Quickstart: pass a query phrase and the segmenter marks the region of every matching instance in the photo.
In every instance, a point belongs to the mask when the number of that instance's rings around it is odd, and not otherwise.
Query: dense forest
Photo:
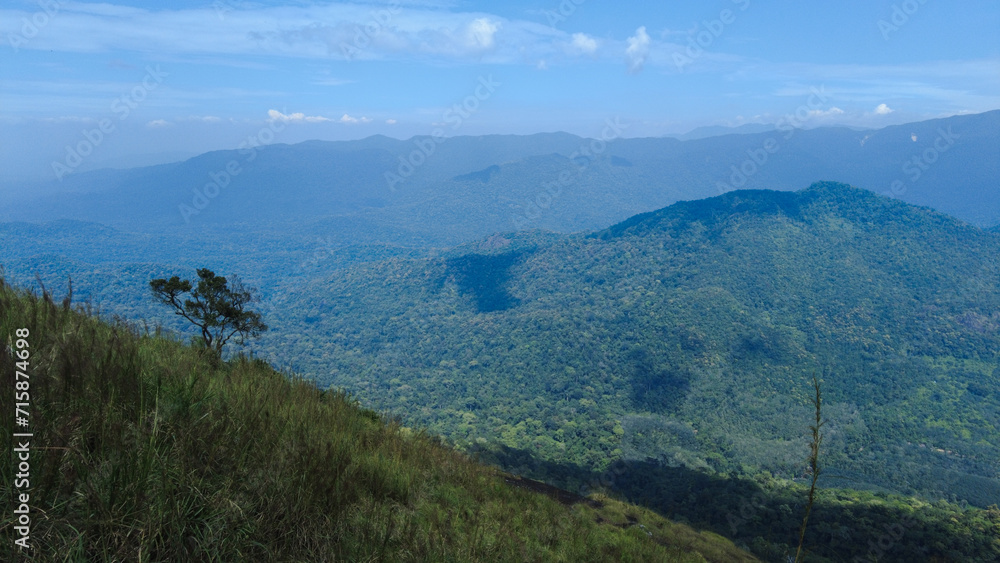
[[[823,487],[911,495],[986,508],[1000,500],[998,433],[1000,395],[998,356],[1000,238],[937,213],[839,184],[818,184],[797,193],[746,191],[675,205],[590,234],[554,238],[534,233],[494,237],[433,259],[396,259],[348,269],[312,286],[289,305],[291,329],[266,336],[264,346],[276,360],[315,375],[322,385],[343,386],[373,408],[389,411],[503,465],[571,488],[585,486],[620,461],[696,477],[703,473],[725,479],[770,479],[787,484],[805,478],[811,376],[821,374],[826,400]],[[716,507],[676,490],[677,481],[650,480],[643,470],[609,487],[668,512],[708,523]]]
[[[253,561],[293,560],[464,561],[498,560],[720,562],[757,560],[718,535],[668,521],[649,510],[599,495],[583,498],[479,465],[421,430],[415,432],[360,406],[342,392],[320,390],[312,383],[243,356],[221,363],[211,353],[118,323],[107,324],[54,299],[13,290],[0,277],[0,332],[17,336],[17,347],[4,346],[0,355],[4,384],[13,389],[16,381],[30,383],[31,474],[29,551],[19,551],[12,538],[0,547],[2,560]],[[0,486],[11,493],[17,487],[13,463],[0,467]],[[10,531],[17,523],[17,515],[4,510],[0,526]],[[13,403],[3,402],[4,418],[14,420]],[[12,435],[5,431],[1,443],[10,452]]]
[[[1000,290],[1000,236],[943,215],[842,184],[820,183],[798,192],[737,191],[636,216],[604,230],[568,235],[533,230],[498,235],[444,250],[385,245],[322,246],[305,261],[297,260],[308,247],[284,248],[280,238],[247,239],[247,244],[273,247],[270,277],[258,278],[271,330],[249,350],[326,388],[343,390],[406,432],[421,429],[492,465],[581,494],[609,494],[731,539],[764,560],[779,560],[795,545],[805,497],[812,374],[822,379],[825,419],[821,482],[808,538],[810,558],[838,560],[845,554],[865,560],[988,560],[999,555],[1000,495],[1000,367]],[[73,267],[50,234],[79,224],[6,224],[5,229],[45,233],[36,244],[52,248],[32,259],[47,287],[61,287],[72,272],[74,283],[100,287],[105,316],[147,320],[185,339],[190,330],[155,307],[148,293],[134,291],[155,277],[191,272],[140,261],[147,236],[97,228],[70,253],[86,254],[87,245],[107,240],[125,253],[95,267]],[[228,244],[205,250],[233,270],[249,263]]]
[[[441,259],[390,260],[350,269],[313,286],[290,305],[290,327],[265,337],[264,348],[325,384],[342,385],[371,405],[391,410],[463,444],[496,441],[509,447],[530,448],[546,459],[604,469],[613,459],[651,457],[724,472],[748,466],[790,479],[801,471],[808,373],[823,373],[830,421],[826,463],[840,483],[964,500],[983,507],[1000,496],[997,474],[998,357],[998,237],[938,214],[842,185],[819,184],[798,193],[736,192],[708,200],[681,203],[589,235],[535,240],[532,234],[494,238]],[[662,429],[658,440],[632,439],[643,423]]]

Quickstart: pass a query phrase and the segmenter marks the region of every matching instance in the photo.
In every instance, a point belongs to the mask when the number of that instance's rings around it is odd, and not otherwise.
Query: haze
[[[272,2],[172,2],[169,9],[151,2],[49,2],[9,2],[0,12],[6,43],[0,92],[1,165],[7,180],[60,178],[59,164],[75,172],[104,167],[125,167],[174,161],[210,150],[236,148],[271,123],[287,124],[272,142],[294,143],[309,139],[350,140],[381,134],[401,139],[440,131],[446,136],[564,131],[585,137],[599,137],[609,118],[627,124],[621,137],[677,135],[699,127],[789,122],[803,128],[830,125],[870,128],[1000,108],[1000,5],[984,0],[964,2],[960,10],[944,2],[842,2],[821,6],[730,0],[702,3],[607,3],[592,1],[297,3],[291,7]],[[73,148],[97,145],[74,166]]]

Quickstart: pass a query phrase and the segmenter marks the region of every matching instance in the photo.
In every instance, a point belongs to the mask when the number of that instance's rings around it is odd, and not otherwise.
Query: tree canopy
[[[159,302],[173,307],[175,314],[183,317],[199,328],[206,348],[211,349],[220,355],[225,344],[234,336],[238,336],[241,344],[248,338],[255,338],[268,329],[260,314],[246,308],[249,304],[257,300],[253,289],[245,287],[237,277],[229,280],[203,267],[197,270],[199,280],[195,288],[190,281],[174,276],[169,279],[154,279],[150,283],[154,296]]]

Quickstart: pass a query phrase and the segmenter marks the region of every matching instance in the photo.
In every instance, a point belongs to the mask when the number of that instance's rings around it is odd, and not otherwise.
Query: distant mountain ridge
[[[738,126],[704,126],[696,128],[683,134],[669,136],[684,141],[733,134],[752,134],[772,131],[776,129],[775,124],[752,123],[749,123]]]
[[[374,229],[360,233],[383,243],[403,242],[416,234],[440,244],[453,244],[504,231],[537,228],[566,232],[602,228],[638,213],[687,199],[700,199],[736,189],[794,189],[818,180],[840,181],[930,207],[983,227],[1000,224],[1000,110],[863,131],[844,128],[783,129],[681,141],[669,138],[620,138],[605,142],[560,133],[449,138],[417,137],[404,141],[378,136],[357,141],[319,142],[268,146],[252,151],[215,151],[178,163],[120,171],[107,170],[69,175],[62,184],[34,185],[0,205],[0,216],[13,220],[44,221],[67,218],[103,223],[133,230],[191,232],[207,225],[221,226],[247,224],[297,229],[317,221],[361,219]],[[475,175],[490,169],[488,179]]]

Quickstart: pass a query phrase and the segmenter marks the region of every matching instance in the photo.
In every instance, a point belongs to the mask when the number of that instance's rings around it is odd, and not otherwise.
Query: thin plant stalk
[[[815,392],[814,404],[815,408],[815,425],[809,426],[812,432],[811,451],[809,460],[812,477],[806,508],[800,530],[799,542],[795,558],[796,563],[801,562],[805,533],[808,520],[814,501],[817,481],[820,473],[818,458],[819,449],[822,439],[821,428],[825,423],[821,418],[821,397],[819,380],[814,374],[813,381]]]

